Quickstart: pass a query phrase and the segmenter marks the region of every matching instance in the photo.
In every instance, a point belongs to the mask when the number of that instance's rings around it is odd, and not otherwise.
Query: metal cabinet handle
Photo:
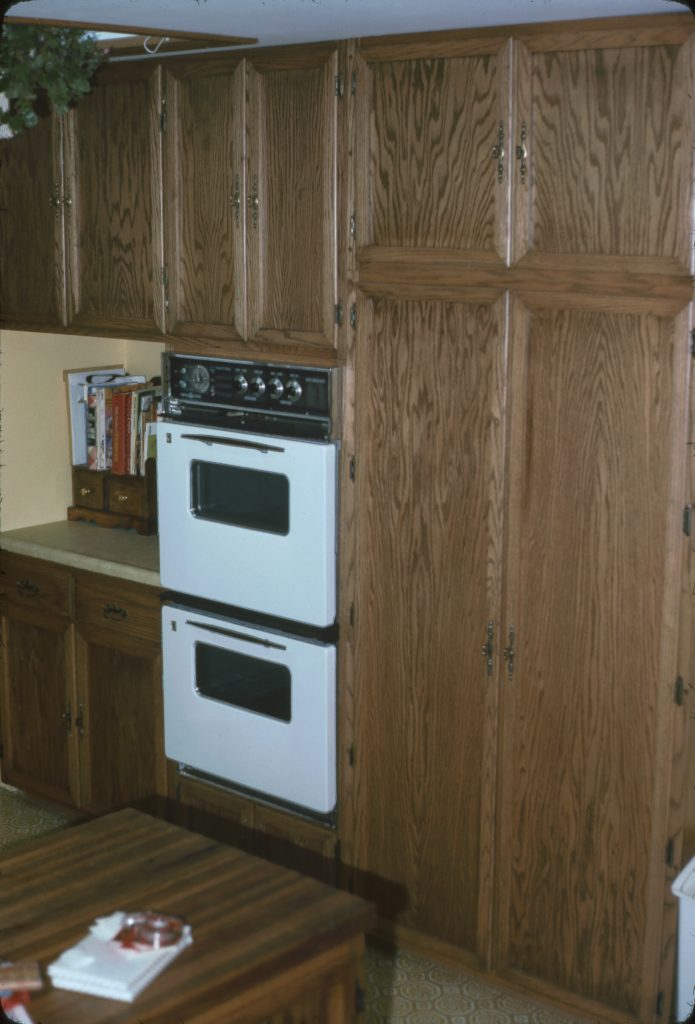
[[[80,489],[80,495],[84,497],[87,496],[93,492],[92,488],[83,487],[81,488]]]
[[[488,677],[493,675],[493,653],[494,623],[492,620],[487,623],[486,642],[481,647],[481,653],[486,659],[486,673]]]
[[[516,148],[516,159],[521,162],[519,166],[520,172],[520,179],[522,184],[525,184],[528,171],[528,152],[526,143],[527,141],[527,127],[525,122],[521,124],[520,137],[520,143]]]
[[[105,603],[102,609],[103,617],[113,621],[125,621],[128,617],[127,611],[114,603]]]
[[[21,596],[28,597],[37,597],[40,593],[40,588],[32,582],[28,580],[20,580],[16,582],[16,589]]]
[[[251,193],[248,198],[248,205],[252,215],[252,220],[254,228],[258,228],[258,222],[260,202],[258,194],[258,182],[257,175],[254,175],[252,181],[252,186]]]
[[[240,221],[241,197],[239,175],[235,175],[235,180],[234,191],[229,200],[230,204],[234,210],[235,222],[238,228]]]
[[[514,669],[515,649],[514,650],[515,640],[515,629],[513,623],[509,628],[509,639],[508,646],[503,651],[503,655],[504,659],[507,663],[507,668],[509,680],[512,681]]]
[[[491,151],[492,157],[497,163],[497,177],[498,183],[502,183],[504,176],[504,159],[505,155],[504,140],[504,124],[501,120],[498,124],[497,144],[493,146]]]

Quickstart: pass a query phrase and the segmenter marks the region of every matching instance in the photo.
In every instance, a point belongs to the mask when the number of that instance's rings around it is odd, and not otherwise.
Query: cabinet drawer
[[[160,643],[161,608],[158,589],[139,584],[112,580],[102,576],[77,576],[75,596],[77,625],[81,625],[108,629],[126,638],[139,639]]]
[[[93,509],[102,509],[104,505],[104,475],[81,467],[73,467],[73,502],[75,506]]]
[[[0,594],[4,605],[5,601],[9,607],[24,608],[67,617],[71,615],[72,603],[71,572],[59,565],[5,553],[2,558],[0,577]]]
[[[148,517],[149,511],[144,477],[135,476],[108,476],[106,485],[105,508],[112,513],[122,513],[142,517]]]

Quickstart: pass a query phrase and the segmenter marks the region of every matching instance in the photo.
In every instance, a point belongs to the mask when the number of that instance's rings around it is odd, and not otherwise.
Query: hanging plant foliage
[[[78,29],[37,25],[5,25],[0,40],[0,126],[4,126],[3,135],[14,135],[37,124],[41,105],[62,114],[90,91],[92,76],[104,57],[95,36]]]

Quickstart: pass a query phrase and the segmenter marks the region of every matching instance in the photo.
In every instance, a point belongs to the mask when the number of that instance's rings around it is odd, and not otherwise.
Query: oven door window
[[[192,461],[191,466],[191,500],[192,512],[196,518],[279,535],[287,535],[289,531],[289,481],[286,475],[203,461]]]
[[[253,657],[234,651],[202,643],[195,643],[196,690],[203,697],[287,723],[291,722],[291,674],[287,666]]]

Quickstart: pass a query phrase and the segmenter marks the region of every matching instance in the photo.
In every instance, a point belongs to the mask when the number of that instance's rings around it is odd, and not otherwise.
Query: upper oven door
[[[282,438],[166,422],[158,424],[157,463],[161,582],[166,588],[218,602],[321,627],[333,624],[336,612],[336,444]]]

